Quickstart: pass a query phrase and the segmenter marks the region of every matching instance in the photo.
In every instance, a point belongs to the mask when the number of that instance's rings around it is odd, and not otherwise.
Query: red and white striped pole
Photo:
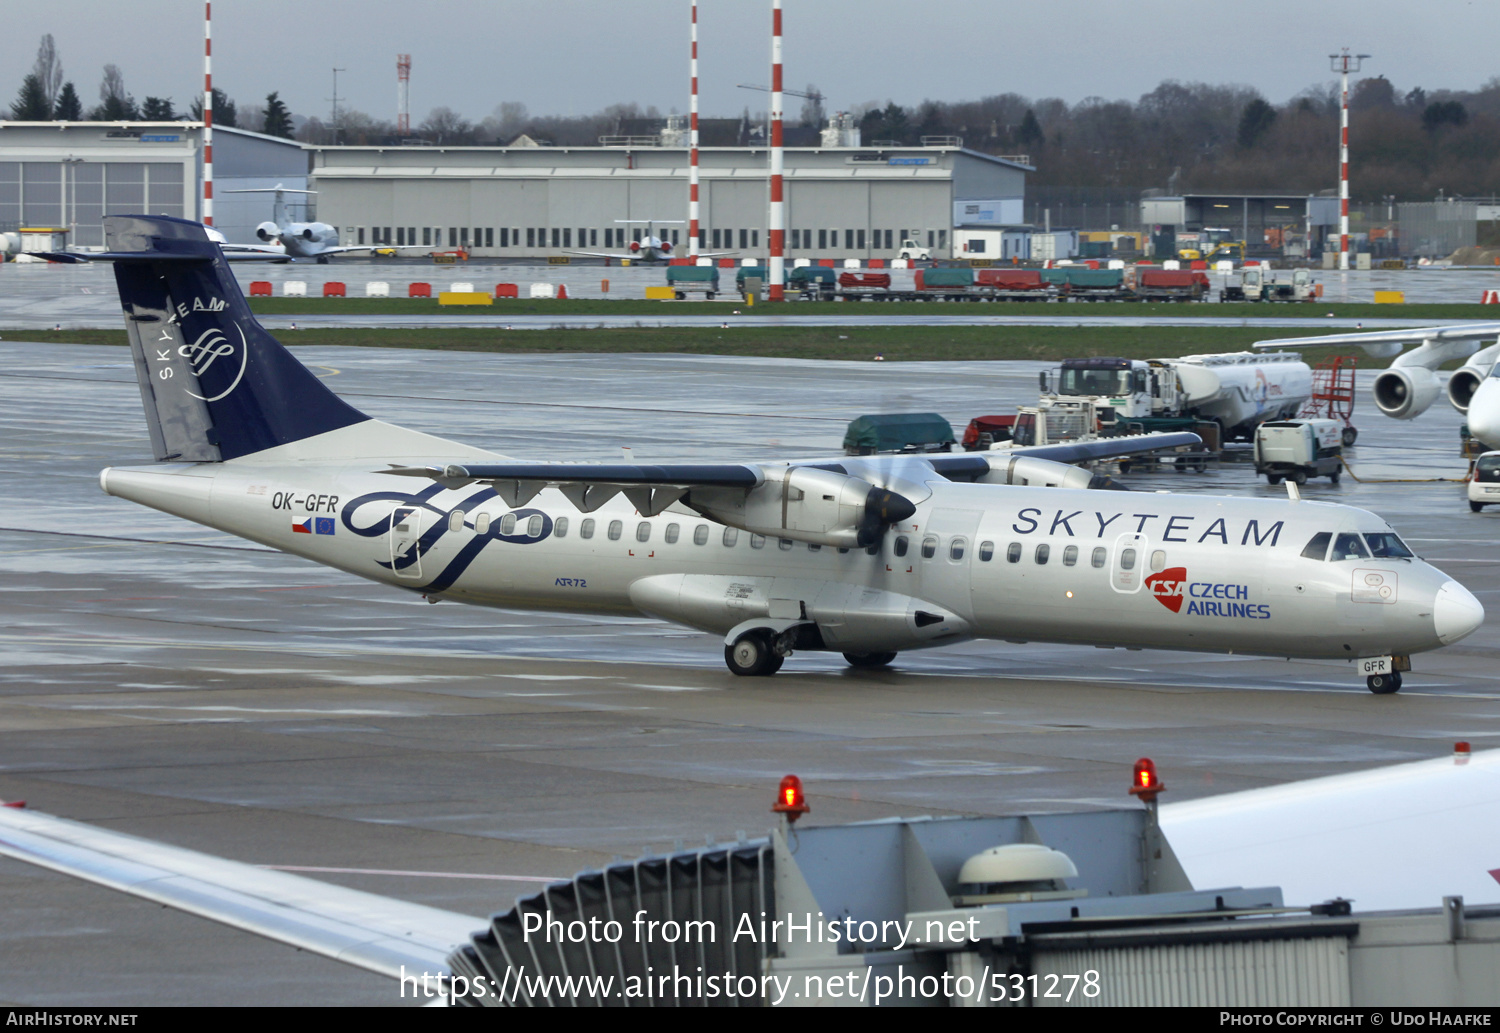
[[[689,257],[696,258],[699,253],[700,236],[699,221],[699,111],[698,88],[698,32],[697,21],[698,7],[697,0],[691,0],[691,45],[690,68],[691,89],[690,102],[690,157],[689,226]]]
[[[213,206],[212,117],[211,54],[211,0],[205,0],[205,50],[204,73],[205,80],[203,110],[203,179],[202,222],[206,225],[213,226]]]
[[[1370,55],[1351,55],[1346,47],[1341,54],[1330,55],[1332,70],[1341,72],[1340,145],[1340,244],[1339,270],[1348,271],[1349,209],[1348,177],[1349,173],[1349,141],[1348,116],[1349,94],[1349,71],[1359,71],[1362,60]]]
[[[784,301],[784,255],[783,150],[782,7],[782,0],[772,0],[773,15],[772,36],[772,60],[770,146],[769,286],[768,300],[774,302]]]

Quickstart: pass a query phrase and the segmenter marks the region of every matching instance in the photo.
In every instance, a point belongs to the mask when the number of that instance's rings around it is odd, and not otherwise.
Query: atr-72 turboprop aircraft
[[[1366,511],[1325,503],[1090,490],[1091,474],[1061,462],[1185,443],[1192,435],[959,455],[881,456],[781,462],[645,466],[521,461],[374,420],[337,397],[254,320],[222,255],[197,224],[164,217],[126,216],[105,219],[113,262],[158,465],[107,469],[100,474],[106,492],[430,598],[506,607],[650,614],[724,636],[726,663],[736,675],[770,675],[794,649],[839,651],[855,666],[885,666],[900,652],[978,637],[1357,661],[1373,692],[1396,691],[1411,654],[1453,643],[1480,627],[1484,609],[1463,586],[1414,556],[1388,524]]]

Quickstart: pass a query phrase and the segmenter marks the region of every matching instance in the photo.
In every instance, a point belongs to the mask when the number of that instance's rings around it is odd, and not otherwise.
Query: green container
[[[957,268],[935,268],[921,271],[922,280],[924,289],[937,288],[967,288],[972,286],[974,277],[973,269],[969,267]]]
[[[711,266],[669,266],[667,270],[667,284],[686,283],[705,283],[718,284],[718,269]]]
[[[1066,270],[1068,277],[1068,284],[1074,288],[1108,289],[1119,288],[1123,283],[1124,269],[1106,269],[1092,270],[1085,268],[1070,268]]]
[[[791,269],[788,282],[792,285],[803,285],[813,283],[832,285],[836,282],[835,271],[831,268],[815,266],[808,266]]]
[[[849,424],[842,444],[847,454],[871,454],[879,452],[918,451],[936,451],[953,444],[955,440],[952,428],[946,419],[935,413],[911,413],[907,414],[872,414],[859,417]]]

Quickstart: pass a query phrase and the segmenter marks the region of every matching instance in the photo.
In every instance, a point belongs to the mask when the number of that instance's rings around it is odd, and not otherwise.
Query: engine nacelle
[[[843,548],[867,547],[879,540],[887,525],[911,518],[916,508],[906,497],[857,477],[810,467],[774,467],[766,469],[766,481],[747,493],[733,489],[694,489],[685,501],[693,509],[724,524],[757,534]]]
[[[255,231],[257,237],[264,242],[272,242],[279,238],[279,228],[274,222],[266,221],[258,225]]]
[[[1019,455],[996,459],[1004,454],[1001,450],[988,454],[992,464],[992,472],[980,478],[982,483],[1061,487],[1085,489],[1093,485],[1095,478],[1091,472],[1079,467],[1034,457]]]
[[[1396,419],[1413,419],[1427,410],[1440,394],[1440,385],[1437,376],[1432,370],[1414,366],[1399,366],[1386,369],[1375,378],[1373,389],[1375,403],[1382,413]]]
[[[1467,365],[1452,374],[1447,385],[1447,396],[1450,403],[1459,413],[1467,414],[1473,396],[1478,387],[1489,374],[1488,370],[1471,365]]]

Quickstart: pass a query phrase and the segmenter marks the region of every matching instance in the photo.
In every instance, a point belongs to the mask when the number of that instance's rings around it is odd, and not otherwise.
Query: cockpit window
[[[1366,533],[1365,538],[1369,546],[1372,557],[1379,558],[1412,558],[1413,554],[1395,533]]]
[[[1332,554],[1329,559],[1335,561],[1353,559],[1364,559],[1370,557],[1361,538],[1358,534],[1342,533],[1337,536]]]
[[[1321,561],[1325,559],[1332,536],[1331,532],[1321,532],[1314,535],[1302,552],[1302,557]]]

